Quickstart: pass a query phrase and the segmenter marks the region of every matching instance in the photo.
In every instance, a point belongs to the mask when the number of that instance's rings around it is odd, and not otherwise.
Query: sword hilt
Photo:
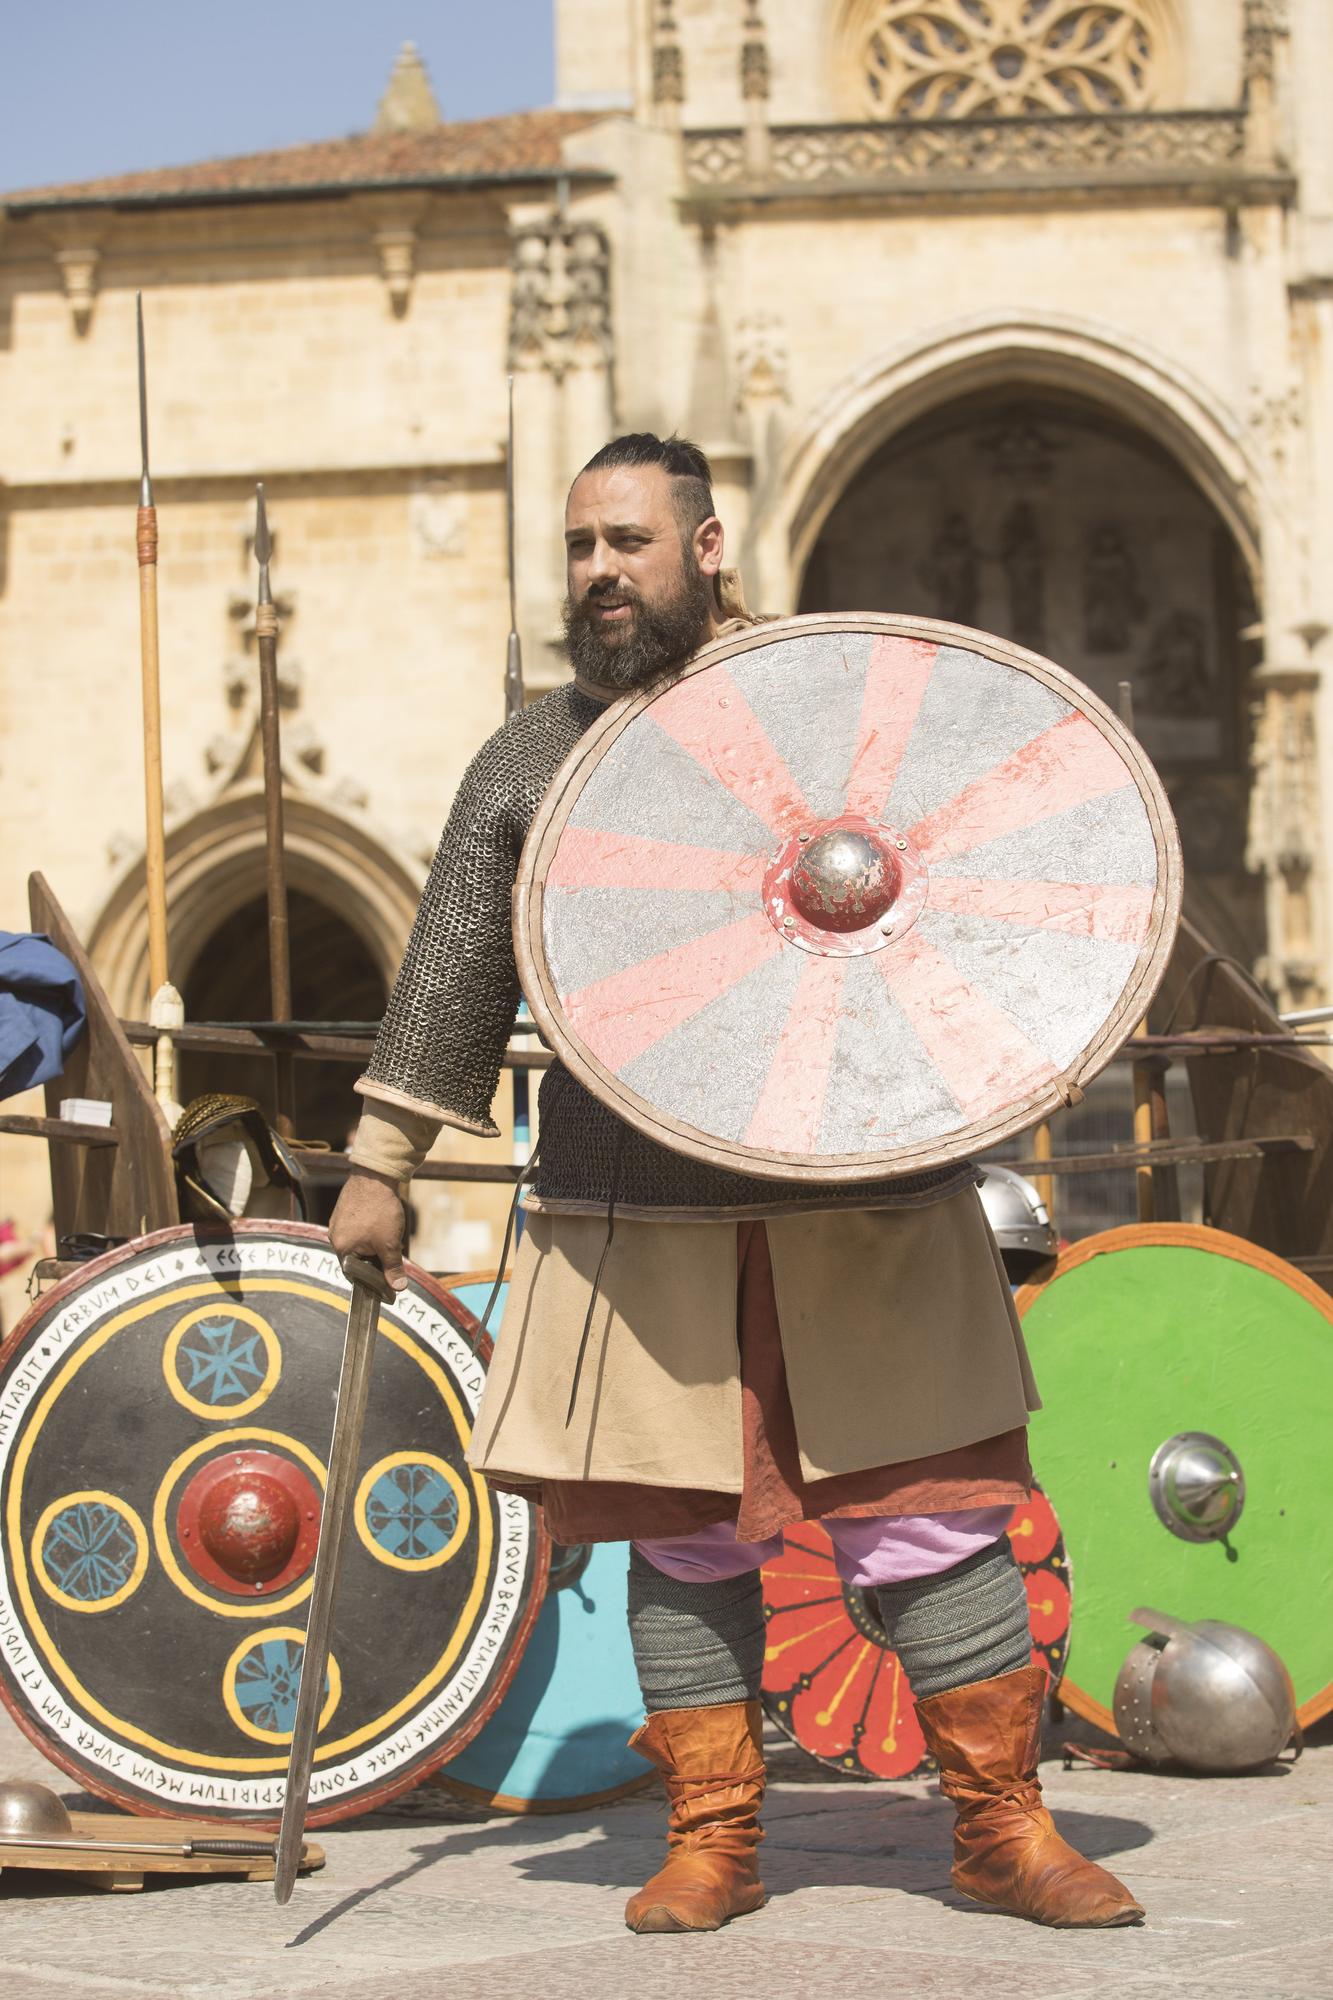
[[[349,1254],[341,1259],[344,1274],[353,1286],[361,1286],[369,1290],[384,1303],[393,1303],[395,1294],[378,1260],[364,1258],[355,1254]]]
[[[191,1855],[219,1858],[234,1857],[261,1858],[274,1859],[276,1849],[276,1840],[211,1838],[191,1841],[183,1843]]]

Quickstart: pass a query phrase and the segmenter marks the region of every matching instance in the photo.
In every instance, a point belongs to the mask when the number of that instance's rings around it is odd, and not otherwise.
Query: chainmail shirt
[[[570,683],[542,696],[511,718],[479,751],[466,772],[448,817],[368,1069],[358,1088],[366,1094],[487,1136],[499,1136],[490,1111],[520,996],[511,929],[511,898],[524,839],[543,796],[564,758],[604,708],[602,702]],[[768,1215],[799,1209],[915,1207],[952,1195],[978,1179],[967,1161],[916,1174],[854,1184],[807,1184],[737,1174],[662,1146],[616,1116],[557,1062],[547,1071],[539,1092],[540,1148],[530,1205],[555,1211],[604,1212],[614,1197],[618,1213]]]

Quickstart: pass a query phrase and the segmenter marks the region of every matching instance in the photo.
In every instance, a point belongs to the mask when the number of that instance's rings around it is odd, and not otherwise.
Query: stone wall
[[[172,895],[183,951],[260,880],[249,533],[254,478],[265,477],[275,533],[294,880],[334,902],[390,971],[418,882],[464,762],[501,718],[505,629],[505,375],[515,372],[519,617],[531,687],[559,679],[560,509],[571,474],[611,427],[690,430],[714,455],[719,505],[757,606],[792,610],[820,537],[865,538],[843,497],[917,425],[969,395],[1072,396],[1167,455],[1185,513],[1221,523],[1255,599],[1229,777],[1243,781],[1246,731],[1254,733],[1245,879],[1258,885],[1264,975],[1287,1000],[1320,998],[1330,977],[1326,801],[1333,791],[1333,718],[1323,676],[1333,608],[1333,149],[1318,93],[1333,50],[1333,20],[1322,0],[1162,0],[1161,120],[1014,121],[992,140],[985,121],[943,120],[912,147],[883,124],[849,136],[844,53],[863,8],[835,0],[558,0],[562,101],[623,107],[565,141],[565,162],[607,179],[217,205],[61,212],[0,223],[0,621],[5,783],[0,790],[0,923],[26,925],[25,873],[40,865],[76,919],[126,1009],[144,1006],[137,586],[132,550],[137,451],[132,299],[144,290],[162,549],[162,647]],[[8,1206],[34,1231],[45,1211],[41,1149],[12,1142],[0,1158]],[[500,1222],[500,1197],[422,1195],[441,1244],[452,1219]],[[822,128],[777,156],[773,128]]]

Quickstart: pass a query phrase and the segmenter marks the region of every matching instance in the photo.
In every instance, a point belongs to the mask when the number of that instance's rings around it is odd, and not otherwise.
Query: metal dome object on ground
[[[584,1084],[648,1136],[718,1166],[784,1179],[836,1182],[918,1170],[982,1150],[1076,1099],[1141,1018],[1165,968],[1180,913],[1180,846],[1162,787],[1139,744],[1091,692],[1056,665],[989,635],[931,620],[866,615],[776,620],[710,646],[669,685],[615,702],[584,736],[553,781],[524,846],[515,900],[515,942],[524,989],[541,1033]]]
[[[1130,1616],[1151,1635],[1132,1648],[1116,1681],[1113,1712],[1121,1740],[1132,1753],[1154,1763],[1174,1761],[1203,1772],[1232,1773],[1255,1769],[1276,1759],[1297,1733],[1296,1706],[1290,1675],[1277,1653],[1254,1634],[1216,1620],[1187,1621],[1147,1608],[1136,1609]]]
[[[981,1201],[1012,1284],[1031,1276],[1039,1267],[1053,1260],[1058,1253],[1058,1235],[1034,1184],[1013,1170],[989,1161],[982,1166]]]

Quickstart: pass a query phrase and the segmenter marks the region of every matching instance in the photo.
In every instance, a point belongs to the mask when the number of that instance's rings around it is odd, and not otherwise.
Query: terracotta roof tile
[[[15,212],[37,207],[108,203],[132,205],[251,199],[300,191],[430,185],[458,180],[519,177],[551,172],[560,166],[562,139],[607,115],[602,112],[538,110],[408,132],[377,132],[267,152],[0,195],[0,204]]]

